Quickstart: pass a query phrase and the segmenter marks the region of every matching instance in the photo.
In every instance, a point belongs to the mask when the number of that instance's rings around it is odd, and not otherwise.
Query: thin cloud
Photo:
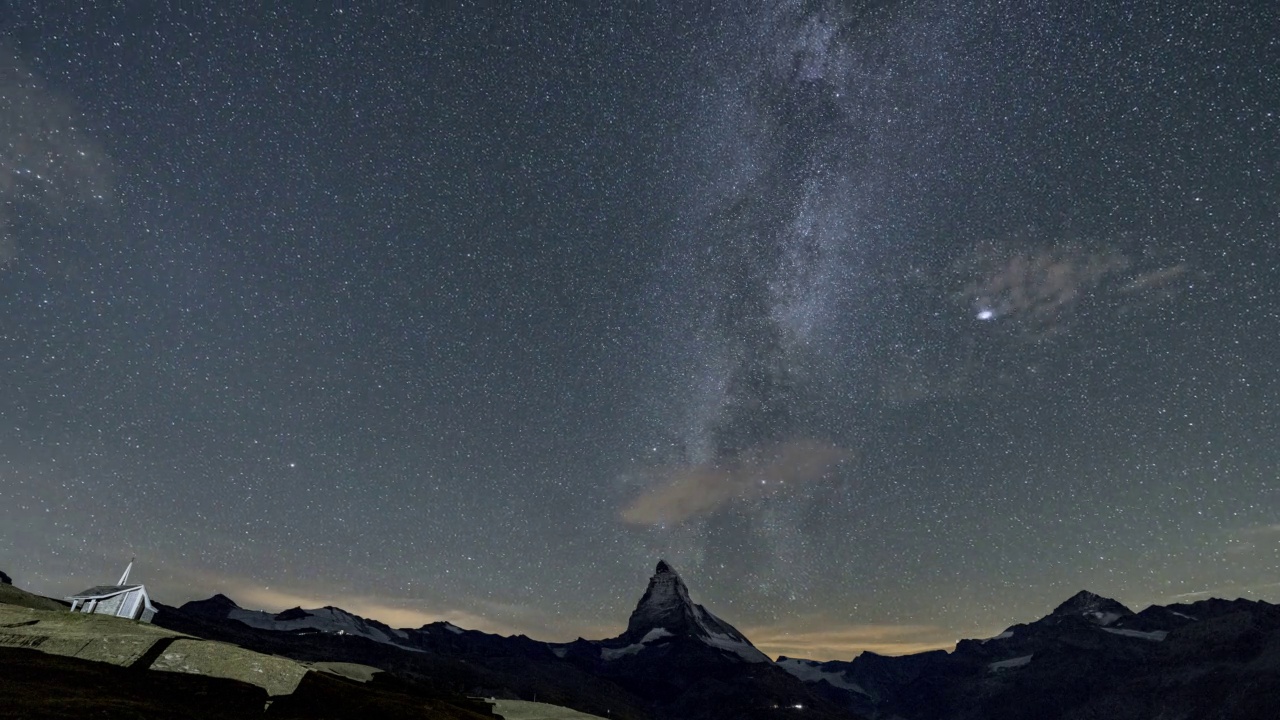
[[[433,622],[446,621],[468,629],[475,629],[493,633],[510,634],[514,629],[476,614],[456,609],[426,610],[408,607],[404,604],[370,596],[360,596],[336,598],[291,591],[249,586],[244,586],[234,591],[233,600],[244,607],[275,612],[294,607],[311,609],[328,606],[335,606],[362,617],[377,620],[395,628],[418,627]]]
[[[569,642],[581,637],[592,639],[613,637],[625,630],[625,624],[558,620],[534,606],[478,598],[470,600],[468,609],[434,606],[426,599],[372,595],[332,595],[306,588],[288,587],[269,587],[247,579],[204,574],[201,584],[215,586],[243,608],[275,613],[294,607],[309,609],[334,606],[368,619],[377,620],[395,628],[415,628],[434,622],[445,621],[465,629],[507,636],[522,634],[544,642]]]
[[[79,203],[105,201],[110,193],[110,179],[105,154],[77,126],[71,104],[44,87],[41,81],[9,48],[0,42],[0,94],[5,100],[0,106],[0,268],[19,254],[18,242],[13,231],[14,207],[25,205],[36,207],[50,222],[61,222]]]
[[[713,512],[730,503],[778,495],[827,477],[832,469],[851,456],[849,452],[831,444],[803,439],[783,443],[747,452],[727,462],[674,467],[655,473],[656,479],[650,489],[635,499],[621,511],[621,518],[629,524],[640,525],[678,524]]]
[[[744,628],[744,632],[760,650],[773,657],[783,656],[819,660],[849,660],[865,650],[883,655],[904,655],[939,649],[952,650],[956,643],[954,632],[940,626],[905,624],[829,624],[817,627],[812,621],[799,628],[794,624],[769,625]]]
[[[1238,537],[1254,538],[1265,537],[1274,537],[1280,540],[1280,523],[1273,523],[1271,524],[1261,524],[1239,528],[1233,531],[1233,534]]]
[[[1169,286],[1179,281],[1192,270],[1188,263],[1179,263],[1179,264],[1154,270],[1140,274],[1119,290],[1122,293],[1131,294]]]
[[[209,570],[191,568],[179,565],[165,579],[147,583],[153,594],[163,601],[181,603],[180,596],[190,596],[191,587],[212,588],[229,597],[243,608],[274,613],[295,607],[310,609],[334,606],[368,619],[378,620],[394,628],[414,628],[437,621],[448,621],[463,628],[504,635],[521,633],[543,626],[541,613],[531,608],[510,604],[495,603],[481,599],[472,602],[469,608],[441,607],[426,599],[383,595],[352,595],[339,592],[334,594],[310,587],[268,585],[252,579]]]
[[[1193,601],[1210,597],[1214,594],[1215,590],[1201,590],[1177,594],[1169,597],[1168,602],[1178,603],[1189,600]]]
[[[1266,600],[1270,602],[1275,602],[1274,591],[1280,587],[1280,582],[1274,581],[1274,576],[1270,578],[1260,578],[1258,582],[1225,584],[1200,590],[1181,593],[1170,596],[1154,604],[1186,603],[1213,598],[1232,599],[1240,598]]]
[[[1226,552],[1233,555],[1243,555],[1266,552],[1275,552],[1280,549],[1280,523],[1273,524],[1262,524],[1231,529],[1226,532],[1227,542]]]
[[[1025,339],[1037,342],[1062,332],[1079,304],[1103,301],[1117,304],[1120,313],[1149,304],[1152,300],[1175,295],[1184,289],[1193,273],[1193,266],[1185,260],[1166,265],[1150,257],[1135,257],[1103,244],[1058,243],[1014,251],[1004,250],[994,243],[979,247],[956,268],[964,279],[958,298],[968,305],[977,319],[1003,323],[1019,329]]]
[[[982,318],[1015,320],[1025,325],[1029,332],[1039,335],[1053,333],[1064,313],[1083,297],[1094,291],[1108,276],[1124,272],[1131,264],[1127,258],[1117,253],[1105,251],[1090,252],[1075,246],[1041,248],[1013,254],[1003,258],[980,261],[985,268],[976,279],[965,287],[964,294],[974,306],[976,313]]]

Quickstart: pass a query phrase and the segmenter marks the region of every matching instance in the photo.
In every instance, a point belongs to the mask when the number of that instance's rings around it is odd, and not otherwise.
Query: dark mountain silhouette
[[[1030,623],[1014,625],[993,639],[961,641],[953,653],[939,651],[900,657],[884,657],[865,652],[847,663],[779,659],[779,664],[849,710],[872,716],[922,720],[1097,718],[1132,720],[1157,717],[1257,719],[1280,717],[1280,607],[1264,602],[1208,600],[1188,605],[1152,606],[1136,614],[1114,600],[1083,591],[1060,605],[1049,615]]]
[[[286,611],[276,615],[243,610],[222,595],[161,613],[158,624],[202,621],[201,630],[292,657],[343,659],[377,666],[460,692],[537,697],[604,716],[695,719],[793,716],[802,707],[806,717],[831,718],[873,717],[930,720],[1105,717],[1120,720],[1156,717],[1263,719],[1280,718],[1280,608],[1265,602],[1208,600],[1186,605],[1152,606],[1136,613],[1117,601],[1082,590],[1036,621],[1014,625],[992,639],[961,641],[953,652],[935,651],[895,658],[866,652],[848,661],[821,662],[791,658],[771,662],[736,628],[693,601],[687,585],[671,565],[660,560],[623,633],[612,639],[553,644],[522,637],[500,637],[437,622],[415,630],[395,630],[334,608]]]
[[[688,587],[670,563],[659,562],[621,635],[609,639],[547,644],[524,636],[504,637],[439,622],[399,630],[334,607],[266,612],[243,609],[223,594],[175,608],[160,605],[156,626],[304,662],[330,661],[356,663],[383,669],[375,684],[356,687],[330,676],[308,679],[305,689],[272,712],[304,714],[345,707],[337,716],[358,716],[360,702],[375,702],[406,711],[426,698],[466,714],[459,697],[486,696],[541,700],[605,717],[639,720],[802,717],[823,719],[898,718],[903,720],[1138,719],[1153,718],[1271,720],[1280,716],[1280,607],[1259,601],[1217,599],[1148,608],[1136,613],[1115,600],[1081,591],[1038,620],[1013,625],[993,638],[961,641],[953,652],[935,651],[893,658],[866,652],[850,660],[826,662],[789,658],[770,661],[742,632],[694,601]],[[157,703],[174,710],[195,681],[163,691],[165,672],[135,683],[113,669],[96,671],[93,663],[44,661],[44,654],[23,647],[0,658],[35,670],[4,674],[26,708],[42,708],[46,693],[68,685],[52,677],[42,686],[41,673],[77,673],[92,680],[77,701],[76,712],[89,713],[119,684],[122,693],[159,692]],[[196,707],[195,715],[234,717],[238,709]],[[257,702],[255,691],[227,686],[240,704]]]
[[[627,630],[617,638],[600,641],[580,641],[552,647],[557,655],[592,675],[605,678],[643,699],[647,710],[657,718],[713,718],[794,717],[786,714],[803,708],[809,718],[848,718],[849,713],[774,664],[738,630],[691,600],[687,586],[669,563],[660,560],[644,594],[629,618]]]
[[[612,639],[559,644],[539,642],[523,636],[506,637],[460,628],[449,623],[432,623],[417,629],[394,629],[335,608],[309,610],[296,608],[276,614],[246,610],[222,595],[172,608],[163,606],[155,622],[166,628],[232,642],[254,649],[302,660],[336,660],[366,664],[447,691],[478,695],[537,699],[608,717],[703,719],[792,717],[799,706],[809,718],[828,719],[857,717],[775,665],[738,630],[692,600],[685,582],[668,563],[660,560],[622,635]]]
[[[685,583],[670,565],[660,560],[646,590],[629,619],[627,630],[618,640],[632,644],[644,644],[647,638],[674,636],[692,638],[735,655],[748,662],[768,662],[768,657],[759,651],[735,628],[691,600]]]

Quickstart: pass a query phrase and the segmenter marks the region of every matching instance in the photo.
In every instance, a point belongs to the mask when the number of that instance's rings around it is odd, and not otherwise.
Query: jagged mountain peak
[[[1115,600],[1084,590],[1082,590],[1061,604],[1051,613],[1050,617],[1082,616],[1091,621],[1100,625],[1108,625],[1120,618],[1134,614],[1132,610]]]
[[[444,631],[453,634],[462,634],[469,631],[454,624],[448,621],[436,621],[422,625],[418,630],[425,632]]]
[[[367,619],[335,606],[307,609],[295,607],[276,613],[238,608],[227,599],[226,604],[216,605],[211,601],[203,601],[205,607],[195,609],[207,614],[217,614],[222,618],[238,621],[253,628],[289,632],[308,631],[339,635],[356,635],[380,642],[399,644],[406,641],[408,636],[405,631],[392,628],[378,621]],[[194,603],[189,603],[181,608],[185,611]]]
[[[698,626],[696,607],[690,597],[687,587],[671,565],[664,560],[660,560],[641,599],[629,618],[626,636],[642,637],[655,628],[662,628],[674,633],[694,631]]]
[[[299,606],[285,610],[279,613],[274,616],[274,620],[279,621],[301,620],[311,616],[311,614],[304,610]]]
[[[239,609],[238,605],[231,599],[224,594],[218,593],[204,600],[190,601],[182,605],[180,609],[186,613],[221,619],[225,618],[231,610]]]
[[[635,646],[642,646],[657,639],[672,636],[698,639],[707,645],[726,651],[751,662],[768,662],[768,658],[758,650],[735,628],[692,601],[687,586],[672,566],[664,560],[659,560],[644,594],[629,618],[627,630],[619,639]]]

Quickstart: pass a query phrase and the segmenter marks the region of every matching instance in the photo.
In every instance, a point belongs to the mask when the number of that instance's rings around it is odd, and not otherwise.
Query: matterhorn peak
[[[1052,613],[1050,617],[1082,616],[1090,621],[1103,626],[1108,625],[1122,617],[1132,615],[1133,611],[1117,601],[1088,591],[1082,590],[1058,606]]]
[[[768,658],[758,650],[735,628],[692,601],[687,587],[673,567],[664,560],[660,560],[644,594],[629,619],[627,629],[620,639],[640,645],[657,637],[673,636],[695,638],[706,644],[731,653],[751,662],[767,662]]]
[[[628,621],[627,636],[643,636],[651,630],[660,627],[672,632],[676,632],[697,627],[696,608],[683,581],[671,565],[664,560],[659,560],[645,592]]]

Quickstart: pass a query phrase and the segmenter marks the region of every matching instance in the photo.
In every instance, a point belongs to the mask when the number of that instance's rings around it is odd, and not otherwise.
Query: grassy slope
[[[490,700],[494,705],[494,712],[506,720],[605,720],[599,716],[587,714],[559,706],[536,702],[517,700]]]
[[[208,641],[149,624],[110,616],[68,612],[66,608],[50,611],[0,604],[0,646],[32,648],[51,654],[109,663],[118,666],[212,676],[244,681],[262,687],[272,696],[290,694],[308,671],[307,665],[288,659],[255,652],[227,643]],[[344,669],[349,677],[357,672],[355,666]]]
[[[56,600],[28,592],[7,584],[0,584],[0,603],[41,610],[66,612],[70,605]]]
[[[294,694],[270,699],[263,689],[243,682],[206,676],[127,669],[108,664],[48,654],[29,649],[0,647],[0,720],[40,718],[55,720],[83,720],[87,718],[129,718],[133,720],[229,720],[243,718],[294,720],[364,720],[371,717],[386,720],[479,720],[492,717],[485,706],[461,707],[416,692],[412,686],[376,680],[363,684],[324,674],[308,673]]]
[[[260,716],[268,698],[265,690],[245,683],[206,676],[133,671],[105,663],[49,654],[30,649],[0,647],[0,718],[23,718],[80,719],[92,717],[130,718],[188,718],[192,720],[208,720]]]
[[[467,720],[493,717],[487,704],[439,694],[365,666],[351,663],[304,663],[121,618],[73,613],[55,602],[56,611],[0,603],[0,718],[195,718],[433,718]],[[28,600],[20,590],[4,597]]]

